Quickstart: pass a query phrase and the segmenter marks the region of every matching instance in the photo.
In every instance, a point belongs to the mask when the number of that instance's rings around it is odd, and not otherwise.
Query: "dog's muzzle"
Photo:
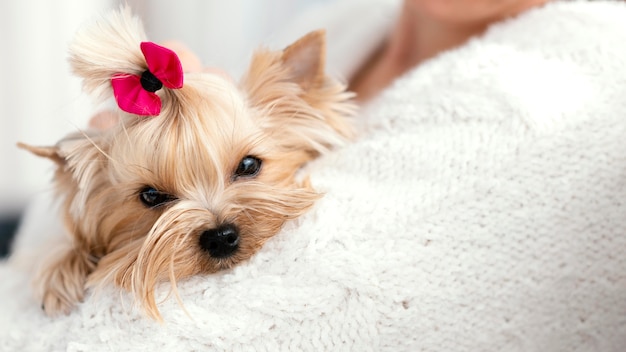
[[[226,258],[235,253],[239,246],[239,231],[235,225],[227,223],[216,228],[207,230],[202,233],[200,237],[200,247],[209,252],[210,255],[215,258]]]

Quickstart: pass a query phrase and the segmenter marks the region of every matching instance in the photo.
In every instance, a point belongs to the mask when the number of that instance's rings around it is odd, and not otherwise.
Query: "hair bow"
[[[183,85],[183,71],[181,63],[175,52],[152,42],[141,42],[140,47],[149,68],[140,75],[121,73],[113,75],[111,83],[115,98],[119,107],[124,111],[134,114],[144,116],[158,116],[161,110],[161,100],[155,92],[164,86],[171,89],[180,89]]]

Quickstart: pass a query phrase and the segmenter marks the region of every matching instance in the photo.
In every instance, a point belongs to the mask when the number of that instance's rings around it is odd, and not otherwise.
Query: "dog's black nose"
[[[207,230],[202,233],[200,237],[200,244],[201,248],[209,252],[210,255],[215,258],[225,258],[230,256],[239,248],[239,232],[236,226],[232,224],[225,224],[216,228]]]

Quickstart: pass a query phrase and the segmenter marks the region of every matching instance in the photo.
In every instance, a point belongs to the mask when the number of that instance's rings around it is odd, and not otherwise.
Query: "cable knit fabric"
[[[53,319],[45,317],[28,289],[28,278],[13,259],[0,265],[0,349],[4,351],[127,351],[258,350],[279,351],[625,351],[626,343],[626,2],[556,2],[491,27],[484,36],[430,60],[397,81],[361,113],[364,130],[360,140],[309,165],[314,187],[326,193],[313,210],[288,225],[251,260],[227,272],[189,279],[178,285],[185,310],[168,294],[168,284],[159,288],[164,325],[145,319],[127,294],[112,288],[88,297],[71,315]],[[38,218],[47,207],[34,208],[28,214],[14,258],[38,243]]]

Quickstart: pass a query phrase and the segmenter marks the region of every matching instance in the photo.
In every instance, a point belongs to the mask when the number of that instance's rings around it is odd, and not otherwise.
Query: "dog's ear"
[[[303,150],[310,156],[315,156],[343,143],[353,135],[353,126],[350,118],[356,109],[352,101],[353,94],[346,91],[346,84],[335,79],[325,73],[325,60],[326,50],[324,29],[307,34],[282,51],[258,50],[253,57],[249,69],[243,77],[240,86],[247,94],[248,101],[257,111],[259,125],[270,133],[278,143],[284,146],[285,150]]]
[[[325,59],[326,53],[325,34],[325,30],[317,30],[306,35],[295,42],[283,50],[282,55],[283,64],[290,70],[293,82],[298,83],[305,91],[318,86],[324,82],[325,74]]]
[[[261,103],[273,97],[274,93],[281,96],[285,94],[294,93],[292,89],[298,89],[295,93],[301,97],[318,89],[329,83],[337,83],[325,74],[326,39],[324,30],[317,30],[307,34],[288,46],[284,50],[274,51],[263,49],[257,50],[253,56],[248,70],[242,78],[241,85],[244,91],[247,91],[254,104]]]
[[[94,191],[105,185],[108,175],[105,170],[108,166],[110,146],[105,134],[97,133],[90,135],[81,132],[68,135],[54,146],[46,147],[31,146],[20,142],[18,146],[38,156],[50,159],[56,163],[54,182],[56,191],[65,198],[66,225],[70,231],[75,231],[76,227],[73,221],[78,221],[77,216],[83,213],[84,207],[88,199],[93,195]]]
[[[53,161],[59,165],[63,165],[65,163],[65,159],[61,156],[59,152],[59,148],[56,146],[42,147],[44,146],[33,146],[20,142],[16,144],[20,148],[28,151],[38,156],[47,158]]]
[[[106,153],[106,147],[103,142],[103,134],[99,132],[90,134],[83,132],[79,132],[68,135],[53,146],[34,146],[23,143],[18,143],[17,146],[32,153],[37,156],[43,157],[51,160],[57,164],[60,169],[74,169],[83,159],[85,162],[96,161],[98,155]]]

